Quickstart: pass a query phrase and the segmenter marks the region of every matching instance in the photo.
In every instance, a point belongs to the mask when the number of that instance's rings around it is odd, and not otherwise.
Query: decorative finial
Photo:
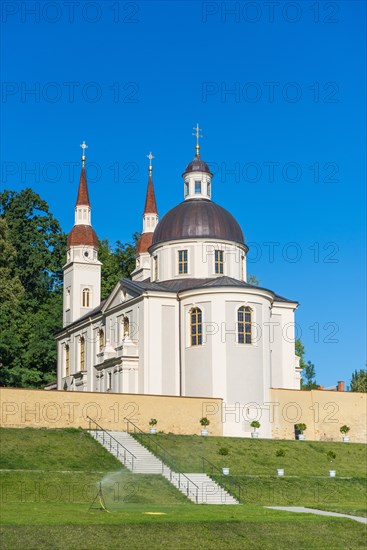
[[[152,159],[156,158],[152,155],[152,152],[150,152],[148,156],[147,154],[147,158],[149,159],[149,172],[151,173],[153,169],[152,164]]]
[[[82,167],[86,166],[85,165],[86,156],[85,155],[85,149],[88,148],[84,140],[83,142],[80,146],[82,149],[82,158],[81,156],[82,163]]]
[[[196,138],[196,147],[195,145],[196,151],[196,155],[199,156],[200,147],[199,142],[199,138],[202,137],[203,137],[200,133],[202,129],[200,128],[198,123],[197,122],[197,126],[193,128],[195,131],[196,132],[191,135],[194,135]]]

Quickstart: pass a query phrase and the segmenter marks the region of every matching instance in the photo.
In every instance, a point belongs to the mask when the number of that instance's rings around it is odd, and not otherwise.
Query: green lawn
[[[156,434],[155,438],[180,464],[182,471],[192,472],[201,471],[203,466],[202,457],[206,458],[220,468],[229,466],[233,475],[246,475],[267,476],[276,475],[277,468],[284,468],[287,476],[327,476],[330,466],[325,454],[330,450],[336,453],[336,459],[332,464],[332,468],[336,469],[338,477],[367,477],[367,449],[365,444],[301,441],[283,441],[241,438],[219,437],[187,436],[168,434]],[[277,458],[275,452],[282,448],[285,452],[285,458]],[[228,449],[228,455],[223,456],[218,452],[222,448]]]
[[[355,444],[297,441],[283,441],[193,436],[181,436],[170,434],[158,434],[152,438],[144,438],[145,442],[156,455],[163,457],[164,453],[160,447],[154,445],[155,440],[170,454],[166,456],[168,463],[171,459],[183,472],[201,472],[206,468],[207,473],[214,473],[213,477],[244,503],[251,504],[286,506],[305,506],[367,517],[367,498],[366,494],[367,470],[367,450],[364,444]],[[337,470],[337,478],[329,478],[328,472],[331,467],[325,454],[332,449],[337,455],[332,467]],[[203,460],[203,456],[218,468],[230,467],[230,477],[222,476]],[[280,467],[285,468],[285,478],[278,478],[275,471]],[[278,458],[275,452],[282,448],[285,452],[285,458]],[[223,456],[219,451],[225,447],[229,454]]]
[[[264,550],[294,548],[300,549],[365,548],[366,526],[347,519],[329,518],[275,511],[264,508],[262,504],[278,504],[265,495],[272,491],[283,495],[282,503],[295,504],[289,501],[292,491],[306,506],[313,500],[298,495],[295,480],[304,488],[308,477],[279,479],[267,477],[246,478],[248,498],[246,504],[238,506],[213,506],[192,504],[160,476],[133,474],[127,470],[87,434],[79,430],[21,430],[1,429],[0,433],[1,467],[1,517],[0,538],[2,548],[12,550],[61,549],[65,550],[84,549],[157,548],[178,549],[247,548]],[[333,482],[333,489],[340,491],[338,506],[359,509],[362,477],[346,480],[318,480],[323,483]],[[100,481],[109,513],[89,508],[96,494]],[[182,444],[176,436],[158,436],[170,446],[176,440],[175,448]],[[198,439],[201,445],[216,445],[219,441]],[[339,489],[339,484],[345,481],[349,483],[348,488]],[[324,504],[324,509],[335,504],[334,499]],[[316,489],[308,485],[310,495]],[[227,439],[221,439],[222,445],[227,445]],[[351,458],[351,470],[355,466]],[[327,492],[331,485],[325,485]]]

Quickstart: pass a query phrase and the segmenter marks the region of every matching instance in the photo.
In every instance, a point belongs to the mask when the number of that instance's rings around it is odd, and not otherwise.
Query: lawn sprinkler
[[[100,481],[99,486],[99,488],[95,497],[93,501],[90,506],[88,511],[95,509],[106,512],[110,513],[106,506],[102,490],[102,485]]]

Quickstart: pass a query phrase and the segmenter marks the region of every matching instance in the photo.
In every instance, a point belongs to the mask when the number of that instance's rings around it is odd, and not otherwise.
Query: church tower
[[[91,207],[88,190],[85,166],[86,157],[85,152],[87,145],[83,141],[82,148],[82,164],[77,199],[75,207],[75,218],[74,225],[67,238],[67,262],[63,268],[64,285],[63,306],[63,327],[68,325],[100,305],[101,277],[101,263],[98,259],[98,238],[91,224]]]
[[[158,215],[155,196],[153,180],[152,174],[153,170],[152,163],[153,156],[151,152],[148,156],[150,162],[149,167],[149,173],[147,190],[143,218],[143,229],[142,234],[137,243],[137,250],[136,267],[132,274],[132,280],[142,281],[150,277],[151,273],[151,259],[148,250],[152,243],[153,234],[158,222]]]

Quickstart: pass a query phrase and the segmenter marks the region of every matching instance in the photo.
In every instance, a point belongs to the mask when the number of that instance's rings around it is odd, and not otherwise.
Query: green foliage
[[[367,371],[364,369],[358,370],[360,371],[355,370],[352,374],[350,389],[350,391],[355,392],[359,392],[366,393],[367,391]]]
[[[218,450],[218,454],[222,456],[227,456],[229,453],[229,449],[226,447],[220,447]]]
[[[58,222],[49,211],[48,204],[29,188],[18,193],[11,191],[3,191],[0,195],[0,213],[2,217],[0,227],[0,280],[2,304],[0,319],[2,330],[0,336],[0,352],[1,360],[0,385],[27,387],[40,387],[54,379],[56,374],[56,348],[53,333],[62,326],[62,267],[64,260],[66,238]]]
[[[149,422],[149,425],[152,427],[156,426],[158,422],[157,419],[153,418],[151,418]]]
[[[259,286],[261,281],[257,279],[258,278],[254,275],[250,274],[247,277],[247,282],[252,285],[257,286]]]
[[[200,424],[204,427],[209,425],[210,423],[209,419],[205,417],[202,417],[199,422],[200,422]]]
[[[277,450],[275,454],[277,458],[278,457],[284,458],[286,454],[285,450],[281,448]]]
[[[306,390],[317,389],[319,386],[316,381],[315,376],[316,376],[314,363],[313,365],[310,360],[303,368],[301,376],[302,376],[301,381],[301,389]]]
[[[120,279],[125,278],[131,279],[131,274],[135,267],[136,253],[136,244],[140,234],[135,232],[133,235],[133,242],[124,244],[119,241],[116,242],[115,246],[111,246],[106,238],[100,241],[99,242],[99,251],[98,255],[99,259],[102,263],[101,292],[101,299],[107,298]]]
[[[297,425],[296,423],[296,428],[302,433],[307,430],[307,425],[304,423],[298,423]]]
[[[306,390],[317,389],[318,387],[315,377],[316,376],[314,364],[309,361],[306,363],[304,358],[305,356],[305,349],[303,344],[300,338],[297,338],[295,342],[295,354],[300,358],[299,365],[302,370],[301,375],[301,389]]]
[[[18,193],[6,190],[0,193],[0,335],[0,385],[5,386],[32,387],[42,387],[56,378],[56,347],[54,334],[62,325],[62,267],[65,263],[66,245],[66,236],[62,231],[59,223],[50,212],[47,203],[29,188]],[[124,277],[130,278],[131,273],[135,266],[135,248],[139,234],[135,233],[133,237],[133,243],[124,244],[118,241],[112,249],[107,240],[101,241],[99,257],[102,262],[102,298],[106,298],[119,280]]]
[[[16,250],[16,257],[15,261],[18,275],[27,295],[40,300],[44,299],[48,292],[62,285],[62,266],[64,261],[66,237],[62,232],[59,222],[52,215],[46,202],[29,188],[18,193],[6,190],[0,193],[0,215],[6,220],[9,230],[10,240]]]
[[[351,428],[349,426],[345,425],[344,425],[340,427],[340,432],[345,435],[349,432]]]
[[[330,450],[326,453],[327,460],[331,463],[331,462],[336,459],[336,453],[334,451]]]
[[[261,425],[259,421],[257,420],[253,420],[250,425],[252,428],[256,429],[260,428],[260,424]]]

